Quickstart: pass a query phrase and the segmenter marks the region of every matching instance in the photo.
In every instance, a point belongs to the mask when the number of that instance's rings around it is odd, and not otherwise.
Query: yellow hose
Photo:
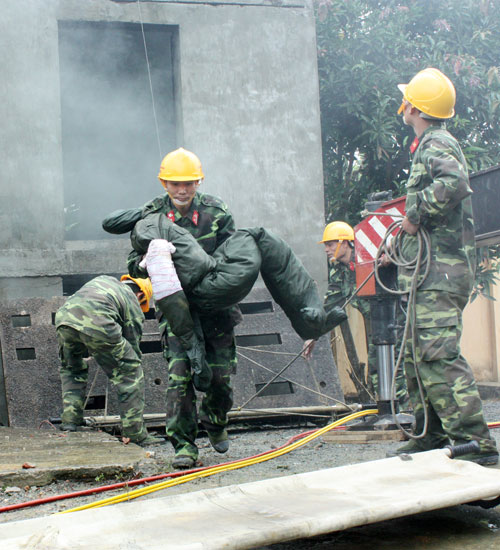
[[[56,515],[84,510],[93,508],[97,508],[130,500],[149,494],[156,491],[181,484],[186,482],[224,472],[238,469],[270,460],[278,457],[302,446],[332,429],[353,420],[369,415],[378,414],[378,409],[368,409],[370,410],[361,411],[354,413],[342,419],[338,420],[287,446],[267,454],[263,456],[240,460],[233,463],[213,467],[197,472],[163,482],[133,490],[119,495],[60,512]]]

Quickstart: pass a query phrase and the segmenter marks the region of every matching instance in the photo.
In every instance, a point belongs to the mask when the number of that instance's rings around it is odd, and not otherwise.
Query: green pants
[[[198,431],[197,397],[192,382],[192,374],[188,359],[180,342],[169,330],[164,352],[169,361],[168,366],[168,387],[166,395],[166,434],[174,448],[176,455],[188,455],[195,459],[199,456],[195,441]],[[230,377],[236,366],[236,349],[233,329],[213,335],[204,334],[206,357],[207,362],[212,372],[212,379],[210,387],[203,395],[199,412],[200,421],[207,431],[216,434],[222,431],[228,423],[227,412],[231,409],[233,401]]]
[[[405,369],[409,394],[416,420],[416,434],[421,433],[424,425],[424,406],[421,401],[417,379],[417,371],[424,389],[425,401],[429,417],[427,435],[418,442],[424,449],[433,449],[449,443],[460,444],[476,440],[483,452],[496,451],[496,445],[490,434],[484,418],[481,400],[470,366],[460,352],[460,340],[462,329],[462,312],[467,302],[467,297],[440,291],[418,291],[416,297],[415,312],[416,316],[415,331],[415,355],[412,351],[412,339],[411,330],[406,342],[405,353]]]
[[[126,339],[122,338],[117,342],[111,342],[96,340],[68,326],[63,325],[57,328],[57,334],[61,363],[60,372],[63,404],[62,423],[72,423],[79,425],[83,423],[83,411],[88,375],[88,367],[83,358],[88,354],[94,357],[117,391],[123,435],[134,441],[141,441],[147,434],[143,420],[143,414],[145,402],[144,383],[144,376],[140,358]]]

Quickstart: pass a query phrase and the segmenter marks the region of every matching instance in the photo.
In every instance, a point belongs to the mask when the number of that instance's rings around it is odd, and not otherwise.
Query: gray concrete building
[[[0,425],[33,426],[59,413],[61,407],[57,347],[52,319],[67,296],[96,275],[126,273],[126,260],[130,247],[128,236],[112,236],[101,230],[101,219],[115,209],[138,207],[164,191],[157,178],[162,157],[180,145],[198,154],[206,177],[200,190],[222,197],[232,210],[238,227],[264,226],[286,240],[324,291],[327,276],[326,259],[318,242],[324,226],[324,209],[316,39],[312,0],[3,0],[0,18],[0,156]],[[236,406],[243,404],[268,381],[283,365],[283,355],[300,353],[302,343],[281,310],[275,308],[260,282],[243,308],[244,322],[238,326],[239,366],[234,381]],[[253,408],[331,404],[342,396],[326,335],[308,364],[302,359],[252,402]],[[155,320],[148,318],[142,345],[147,397],[146,412],[164,412],[165,369]],[[93,414],[116,414],[116,404],[95,364],[90,364],[87,410]],[[312,383],[315,393],[305,391]]]
[[[71,277],[125,272],[125,258],[130,246],[127,238],[112,237],[101,229],[100,220],[112,210],[137,206],[164,192],[157,179],[160,161],[167,152],[182,145],[200,156],[206,177],[201,190],[220,196],[230,205],[238,227],[263,225],[286,239],[322,287],[327,275],[323,251],[316,245],[324,224],[319,98],[314,17],[311,0],[200,1],[196,0],[3,0],[0,21],[0,117],[2,121],[0,175],[0,299],[59,296],[71,289]]]

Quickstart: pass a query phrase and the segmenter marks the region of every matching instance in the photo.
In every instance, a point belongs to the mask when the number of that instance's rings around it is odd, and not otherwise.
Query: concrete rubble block
[[[0,369],[5,386],[5,395],[0,397],[0,407],[4,413],[1,417],[8,417],[8,425],[16,427],[37,427],[45,420],[60,416],[62,411],[61,388],[59,373],[60,362],[54,320],[55,312],[65,303],[66,297],[55,297],[50,299],[38,298],[27,298],[5,302],[0,312],[0,341],[2,353],[2,361]],[[164,396],[167,382],[166,363],[162,356],[157,323],[154,318],[146,320],[142,342],[146,392],[145,413],[164,413]],[[88,399],[85,415],[89,416],[106,414],[119,415],[117,396],[106,376],[98,367],[96,362],[90,357],[87,389]]]
[[[58,479],[71,479],[76,480],[95,479],[97,475],[104,479],[120,474],[132,475],[140,463],[148,460],[147,452],[137,445],[129,443],[128,445],[104,432],[94,431],[62,432],[45,429],[39,430],[20,428],[0,427],[0,486],[42,486],[47,485]]]
[[[65,297],[47,298],[27,298],[6,302],[0,313],[0,341],[3,359],[0,369],[5,385],[5,396],[0,396],[0,409],[4,409],[10,426],[37,428],[46,420],[59,417],[62,411],[58,348],[53,319],[57,310],[65,301]],[[287,317],[265,288],[254,288],[242,304],[243,320],[235,329],[238,355],[238,366],[232,378],[235,408],[240,407],[301,351],[304,342],[294,331]],[[307,361],[300,357],[258,396],[250,401],[247,408],[256,409],[332,405],[344,399],[329,341],[329,335],[325,335],[317,341],[311,360]],[[145,414],[165,414],[165,394],[168,380],[167,363],[162,354],[158,324],[152,311],[146,318],[141,345],[146,397]],[[88,395],[85,416],[117,416],[119,412],[116,393],[105,374],[99,369],[94,359],[89,358]]]

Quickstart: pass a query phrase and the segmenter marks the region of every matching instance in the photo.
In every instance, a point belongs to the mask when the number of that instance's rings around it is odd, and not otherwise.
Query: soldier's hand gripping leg
[[[175,251],[175,247],[168,241],[161,239],[153,239],[150,244],[144,260],[144,264],[150,277],[157,308],[161,311],[168,323],[172,332],[180,341],[185,350],[193,372],[193,384],[198,391],[206,391],[210,385],[211,379],[211,371],[206,362],[203,337],[194,330],[194,325],[188,302],[180,283],[171,256]]]

